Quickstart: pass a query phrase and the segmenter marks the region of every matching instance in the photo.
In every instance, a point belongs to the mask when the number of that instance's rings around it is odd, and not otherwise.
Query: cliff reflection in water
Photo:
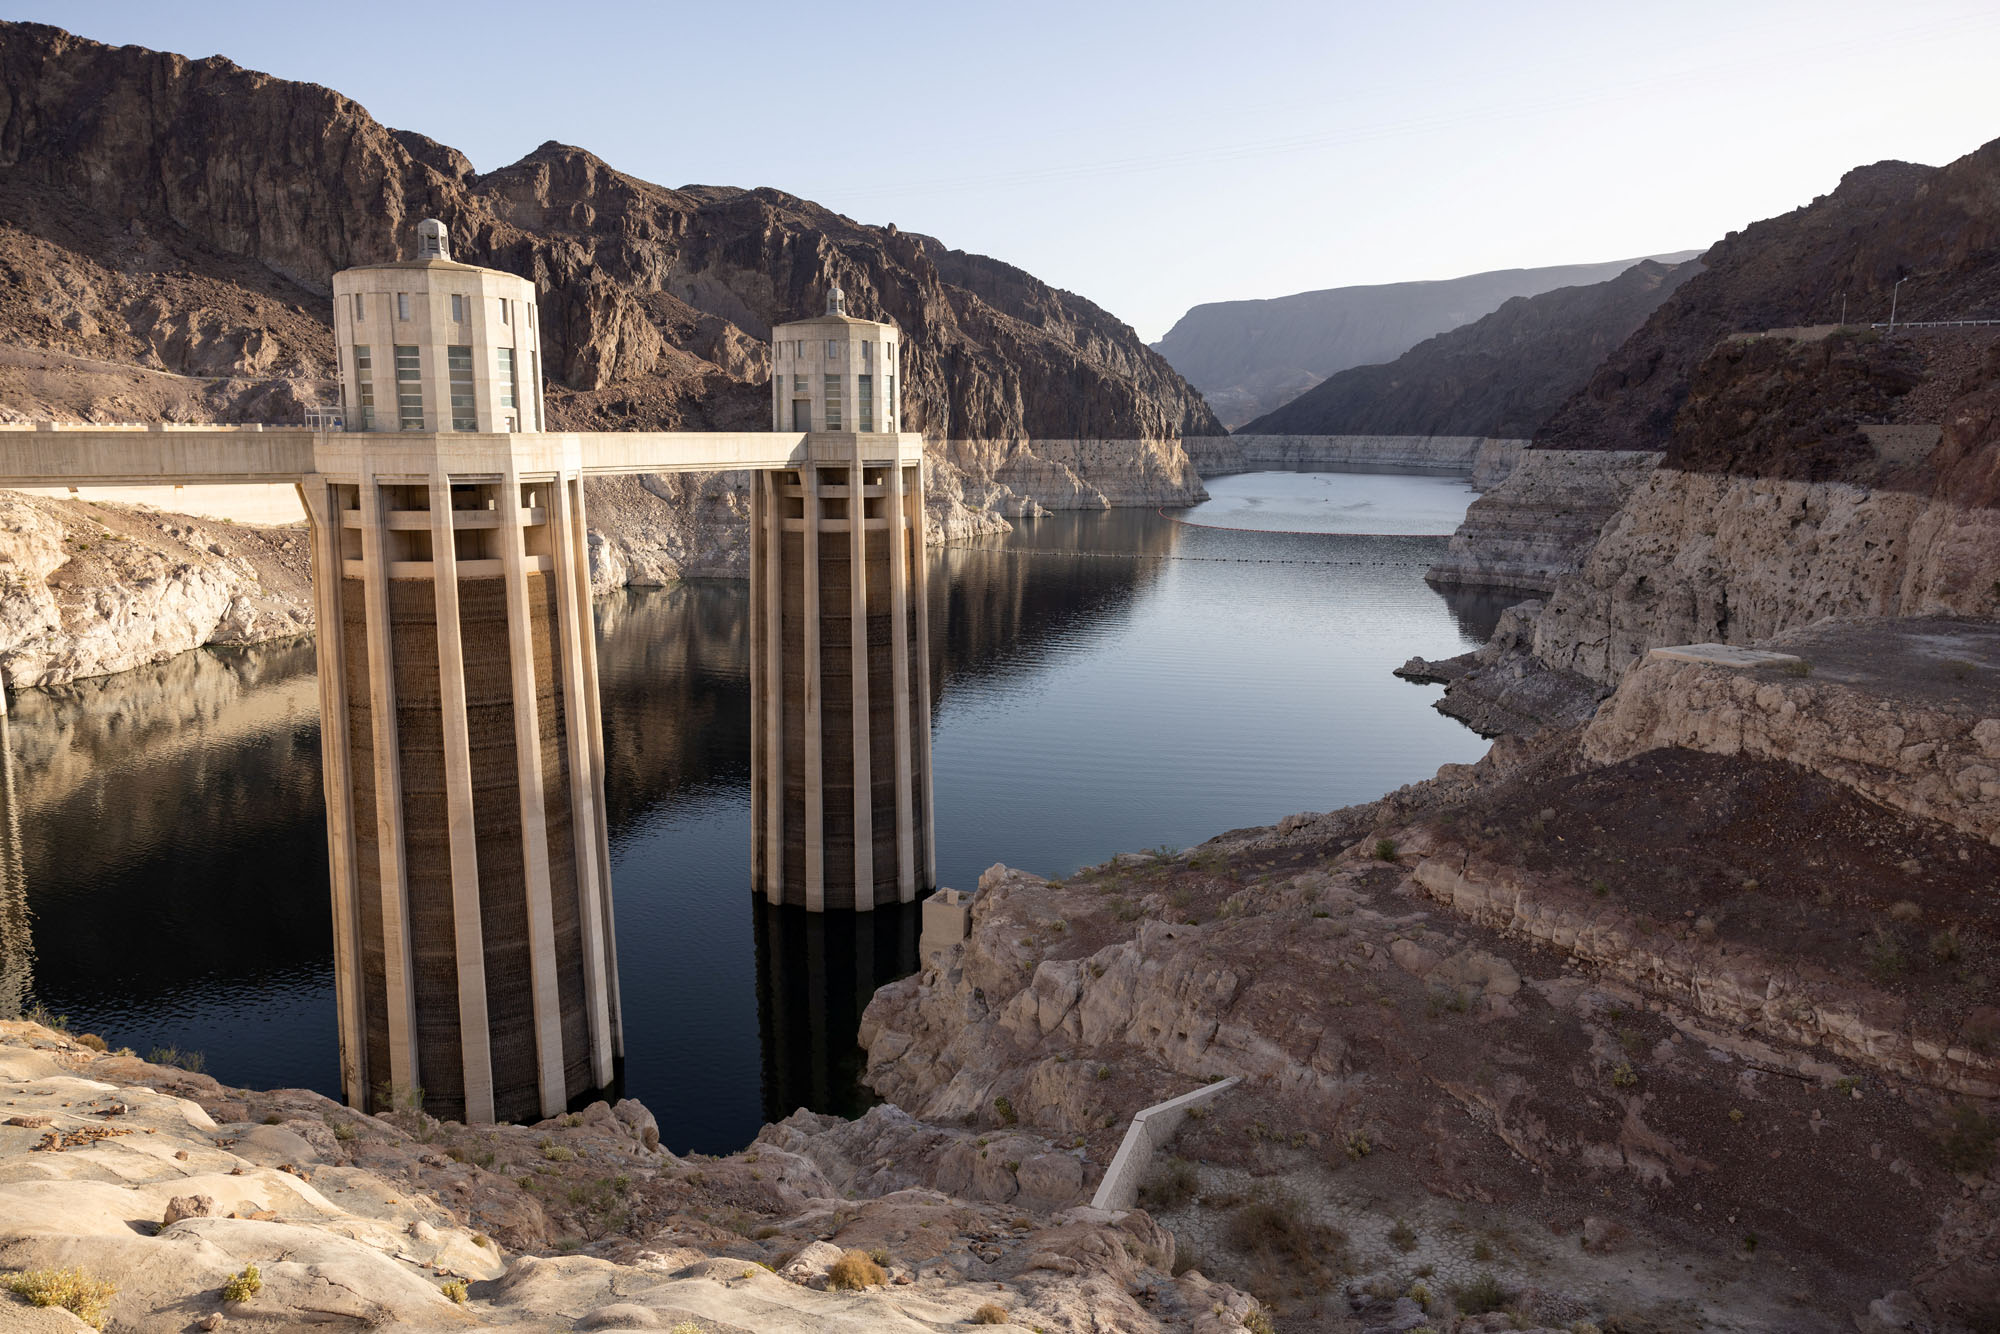
[[[316,678],[310,639],[246,650],[201,650],[149,667],[16,695],[6,732],[9,766],[4,831],[11,847],[0,864],[19,885],[0,889],[0,968],[9,979],[33,958],[32,999],[142,1053],[157,1045],[203,1051],[220,1078],[332,1089],[337,1075]]]

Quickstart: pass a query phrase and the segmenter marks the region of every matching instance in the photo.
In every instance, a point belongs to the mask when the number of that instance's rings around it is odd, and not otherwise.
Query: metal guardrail
[[[1967,319],[1963,320],[1923,321],[1900,320],[1889,322],[1876,322],[1869,325],[1871,329],[1924,328],[1942,328],[1992,326],[2000,326],[2000,319]]]

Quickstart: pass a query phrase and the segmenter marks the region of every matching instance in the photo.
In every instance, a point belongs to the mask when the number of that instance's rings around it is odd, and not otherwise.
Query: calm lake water
[[[1360,801],[1483,752],[1484,742],[1428,707],[1439,693],[1389,676],[1408,655],[1445,656],[1483,641],[1505,599],[1439,595],[1420,576],[1442,551],[1447,533],[1472,495],[1460,479],[1322,473],[1245,475],[1211,481],[1212,500],[1174,519],[1146,510],[1042,518],[1003,539],[933,555],[934,770],[940,881],[965,888],[998,860],[1054,875],[1139,847],[1192,845],[1223,830]],[[35,1001],[120,1045],[198,1050],[226,1083],[336,1090],[337,1071],[314,665],[310,643],[187,654],[165,665],[16,697],[0,781],[0,1012]],[[747,584],[697,581],[606,598],[597,608],[617,926],[627,1045],[625,1092],[649,1104],[674,1150],[729,1151],[796,1107],[858,1112],[856,1021],[873,988],[915,968],[916,911],[818,917],[762,906],[749,895]]]

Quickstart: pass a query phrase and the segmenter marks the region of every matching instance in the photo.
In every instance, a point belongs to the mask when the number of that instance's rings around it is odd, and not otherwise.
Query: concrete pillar
[[[804,905],[811,911],[825,911],[823,734],[822,718],[823,678],[820,638],[821,618],[819,537],[822,523],[822,502],[818,488],[818,468],[809,462],[799,470],[803,503],[801,575],[802,641],[799,678],[804,720],[801,744],[804,761]]]
[[[873,847],[872,737],[869,683],[870,655],[865,467],[863,461],[864,436],[856,434],[849,471],[847,510],[850,528],[849,561],[849,626],[851,685],[850,713],[853,846],[852,905],[856,911],[870,911],[875,905]]]
[[[920,492],[908,484],[894,436],[831,432],[809,443],[799,470],[760,477],[754,501],[752,530],[754,890],[769,902],[817,912],[911,902],[935,883],[930,846],[927,742],[929,729]],[[839,591],[831,606],[822,597],[827,587]]]
[[[319,471],[300,488],[313,523],[325,759],[344,1093],[354,1105],[381,1111],[387,1094],[420,1088],[426,1111],[460,1121],[541,1119],[615,1082],[620,1034],[603,794],[603,761],[580,480],[575,449],[532,436],[493,437],[332,433],[314,448]]]
[[[531,516],[523,510],[524,489],[511,452],[506,459],[499,502],[501,560],[506,583],[509,661],[513,691],[513,711],[523,862],[525,867],[530,969],[542,1116],[558,1115],[566,1105],[562,1067],[562,1028],[546,818],[544,770],[524,528]]]
[[[384,491],[371,467],[364,467],[358,484],[362,546],[362,573],[371,738],[373,808],[376,842],[376,904],[363,906],[378,915],[387,1039],[387,1087],[371,1089],[373,1096],[393,1101],[413,1096],[420,1086],[415,1047],[414,979],[410,959],[400,750],[397,732],[394,650],[392,639]]]
[[[428,486],[439,672],[439,696],[447,809],[447,827],[463,1084],[463,1121],[493,1122],[495,1110],[487,1004],[485,960],[479,898],[478,857],[457,566],[455,520],[450,482],[440,468],[433,472]]]
[[[309,520],[316,621],[318,625],[317,675],[320,698],[323,783],[330,869],[337,1018],[343,1095],[352,1106],[367,1105],[369,1088],[363,1027],[358,894],[356,875],[345,664],[342,651],[343,516],[334,487],[322,477],[314,476],[302,480],[298,489]]]

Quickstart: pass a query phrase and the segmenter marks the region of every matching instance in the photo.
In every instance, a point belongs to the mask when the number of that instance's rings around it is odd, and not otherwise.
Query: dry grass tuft
[[[848,1250],[828,1268],[828,1286],[835,1290],[858,1291],[873,1286],[881,1286],[887,1283],[887,1273],[866,1251]]]
[[[1007,1311],[996,1304],[989,1302],[978,1307],[970,1318],[969,1323],[976,1325],[1004,1325],[1011,1322]]]
[[[6,1281],[7,1289],[33,1306],[64,1308],[94,1328],[102,1329],[107,1313],[108,1302],[116,1291],[115,1285],[95,1278],[79,1267],[72,1269],[43,1268],[11,1275]]]

